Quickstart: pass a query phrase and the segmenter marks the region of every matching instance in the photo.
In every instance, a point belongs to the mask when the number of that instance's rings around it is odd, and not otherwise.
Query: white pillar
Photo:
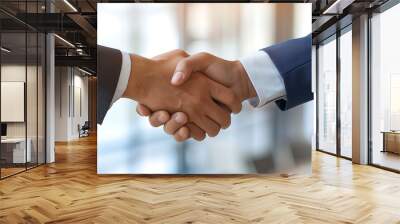
[[[353,20],[352,27],[353,34],[352,35],[352,70],[353,74],[352,85],[352,92],[353,96],[352,105],[352,159],[354,163],[363,164],[368,164],[368,15],[363,15]]]
[[[46,69],[46,125],[46,163],[51,163],[55,161],[55,147],[54,143],[55,125],[55,51],[54,34],[47,34],[46,39],[46,60],[47,64]]]
[[[54,142],[55,130],[55,43],[54,34],[50,33],[46,35],[46,163],[50,163],[55,162],[55,146]],[[46,1],[46,12],[54,12],[54,5],[50,1]]]

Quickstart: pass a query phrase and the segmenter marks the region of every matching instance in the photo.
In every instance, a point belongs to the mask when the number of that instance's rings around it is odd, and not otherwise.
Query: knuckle
[[[179,51],[179,56],[184,57],[188,57],[189,55],[186,51],[182,50]]]
[[[174,51],[173,49],[173,54],[177,55],[175,56],[185,57],[189,56],[187,52],[181,49],[175,49]]]
[[[211,55],[209,53],[205,52],[202,52],[198,53],[199,56],[204,57],[208,57]]]
[[[176,49],[172,51],[174,53],[172,54],[178,55],[182,55],[186,53],[184,50],[180,49]]]

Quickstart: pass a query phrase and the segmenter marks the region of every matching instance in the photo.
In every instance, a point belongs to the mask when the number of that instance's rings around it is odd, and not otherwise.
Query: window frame
[[[340,105],[341,101],[340,96],[341,91],[340,87],[341,81],[341,70],[340,59],[341,61],[340,48],[341,36],[348,32],[352,32],[352,22],[340,29],[336,29],[338,30],[324,39],[318,41],[316,45],[316,151],[325,153],[342,158],[349,160],[353,158],[342,155],[341,148],[341,130]],[[326,44],[332,41],[336,41],[336,62],[335,60],[336,66],[336,152],[334,153],[327,151],[323,149],[319,148],[319,133],[320,129],[319,124],[319,92],[319,84],[320,84],[319,80],[320,76],[319,69],[320,65],[319,60],[319,48],[322,43]]]

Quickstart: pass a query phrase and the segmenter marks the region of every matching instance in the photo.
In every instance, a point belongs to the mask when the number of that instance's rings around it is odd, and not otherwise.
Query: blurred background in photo
[[[246,102],[240,115],[232,115],[232,125],[214,138],[208,138],[201,142],[190,140],[179,144],[170,136],[164,133],[162,129],[150,126],[147,119],[137,115],[135,110],[136,102],[126,99],[119,99],[108,112],[102,125],[98,127],[98,174],[127,173],[156,173],[160,174],[187,173],[269,173],[278,172],[299,173],[310,172],[312,139],[315,139],[314,102],[310,102],[285,112],[280,111],[274,102],[260,109],[253,109]],[[311,33],[311,4],[196,4],[98,4],[98,44],[145,56],[150,57],[175,49],[183,49],[190,54],[205,51],[229,60],[235,60],[252,53],[264,47],[293,38],[303,37]]]

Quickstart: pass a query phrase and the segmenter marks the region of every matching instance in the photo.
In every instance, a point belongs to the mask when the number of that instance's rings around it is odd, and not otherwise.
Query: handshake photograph
[[[250,223],[283,224],[343,223],[366,224],[400,224],[400,30],[400,0],[221,0],[217,1],[169,0],[0,0],[0,224],[28,223],[181,224],[246,224]]]
[[[97,113],[98,131],[98,173],[104,174],[229,174],[286,172],[291,173],[310,173],[310,169],[314,95],[312,87],[311,50],[312,40],[309,19],[311,8],[309,4],[241,4],[223,3],[208,5],[204,3],[184,3],[180,4],[98,4],[98,77]],[[289,9],[302,16],[300,20],[293,22],[283,16],[277,16],[276,11]],[[266,18],[264,22],[254,23],[261,17]]]

